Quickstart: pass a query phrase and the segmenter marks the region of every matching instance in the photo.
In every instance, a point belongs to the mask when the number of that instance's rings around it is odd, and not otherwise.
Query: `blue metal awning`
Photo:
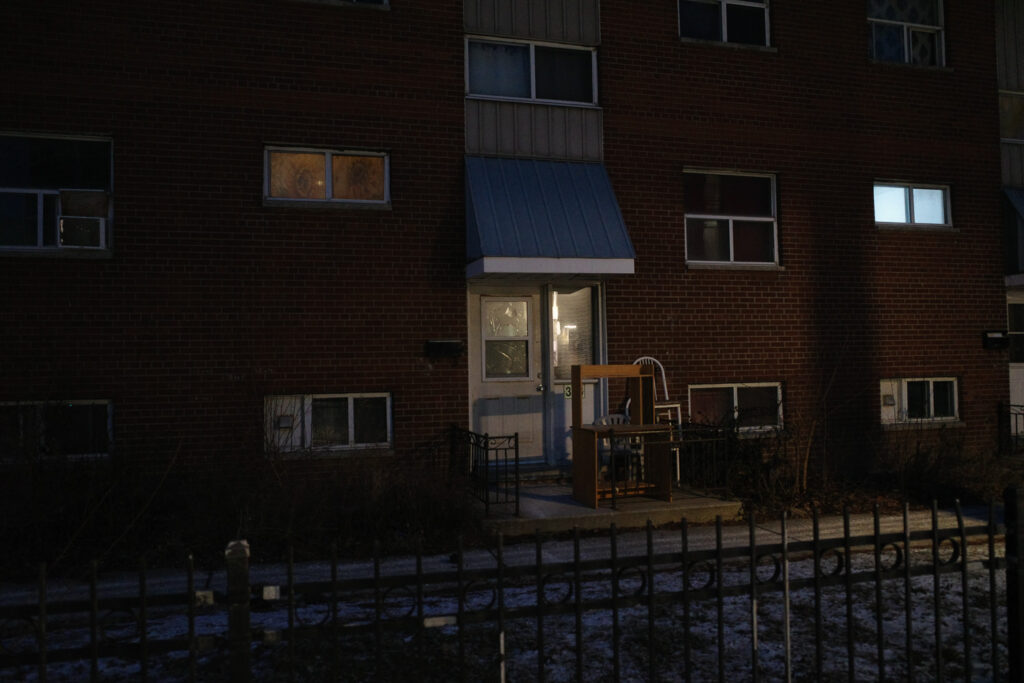
[[[467,278],[506,275],[605,276],[633,274],[635,253],[605,168],[602,164],[594,163],[482,157],[466,157]]]

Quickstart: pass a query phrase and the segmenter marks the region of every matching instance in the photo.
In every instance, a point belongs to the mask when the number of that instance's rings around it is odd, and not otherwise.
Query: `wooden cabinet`
[[[670,438],[672,425],[655,423],[653,380],[654,367],[646,365],[586,365],[572,367],[573,497],[581,503],[597,509],[601,499],[615,499],[621,495],[649,495],[670,501],[672,473]],[[582,425],[582,380],[601,378],[626,378],[630,402],[630,423],[618,425]],[[602,478],[599,457],[601,440],[613,438],[638,439],[638,446],[643,462],[643,480],[622,488],[620,493],[615,481],[606,481]]]

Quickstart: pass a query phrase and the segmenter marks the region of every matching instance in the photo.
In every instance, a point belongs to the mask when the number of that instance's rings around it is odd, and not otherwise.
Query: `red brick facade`
[[[105,259],[0,254],[0,402],[104,397],[114,403],[114,452],[129,458],[164,458],[172,452],[209,464],[254,457],[262,451],[265,395],[386,391],[392,394],[395,451],[409,450],[437,437],[446,424],[467,422],[466,359],[427,359],[426,339],[466,339],[464,176],[464,55],[462,3],[392,0],[389,10],[278,0],[154,4],[133,2],[49,3],[5,2],[0,29],[7,96],[0,100],[0,132],[103,136],[113,144],[113,244]],[[952,375],[958,379],[961,428],[974,449],[994,448],[997,403],[1007,398],[1006,352],[982,349],[982,331],[1005,328],[992,9],[985,3],[946,3],[946,68],[878,64],[867,59],[863,3],[771,3],[771,48],[743,48],[678,40],[676,2],[602,2],[598,73],[605,162],[637,254],[635,275],[607,283],[608,357],[626,363],[642,352],[659,357],[677,394],[693,383],[781,381],[786,422],[810,424],[825,405],[839,437],[879,435],[879,379]],[[775,174],[780,269],[686,268],[680,177],[685,167]],[[262,199],[264,146],[273,144],[389,152],[392,202],[388,209],[268,207]],[[872,215],[872,182],[878,178],[948,185],[954,231],[878,230]]]

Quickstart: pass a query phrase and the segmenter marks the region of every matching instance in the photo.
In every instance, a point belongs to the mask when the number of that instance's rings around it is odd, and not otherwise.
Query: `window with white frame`
[[[264,198],[269,202],[290,202],[355,205],[383,206],[390,202],[389,176],[389,156],[382,152],[350,151],[304,148],[267,147],[265,151],[265,179]]]
[[[778,264],[774,177],[769,175],[740,174],[688,171],[683,176],[683,197],[685,213],[686,245],[686,260],[690,262]]]
[[[266,447],[268,452],[323,451],[391,447],[392,441],[391,396],[387,393],[351,393],[347,394],[320,394],[272,396],[265,397]]]
[[[916,185],[899,183],[877,182],[873,186],[874,200],[874,213],[876,223],[882,225],[898,225],[949,226],[949,189],[943,186]]]
[[[957,379],[952,377],[935,377],[931,378],[906,378],[881,380],[880,385],[881,420],[883,424],[956,421],[958,417]]]
[[[749,383],[690,385],[689,390],[690,421],[695,423],[719,426],[735,426],[742,431],[758,431],[782,427],[782,405],[781,384],[776,382],[765,383]]]
[[[999,95],[1000,117],[1000,135],[1002,142],[1024,144],[1024,92],[1017,92],[1001,91]]]
[[[112,404],[105,400],[71,400],[43,402],[0,402],[0,461],[17,461],[41,457],[74,458],[104,457],[110,454],[112,439]]]
[[[466,56],[467,95],[480,97],[537,101],[583,105],[592,105],[597,103],[596,52],[593,48],[533,43],[467,39]]]
[[[111,141],[102,139],[0,134],[0,251],[72,251],[105,250],[109,243],[109,231],[112,209],[110,198],[112,188]]]
[[[878,61],[930,66],[942,66],[944,62],[943,14],[941,0],[868,0],[869,45],[871,57]]]
[[[770,44],[769,14],[769,0],[679,0],[679,30],[681,38],[751,45],[766,46]]]

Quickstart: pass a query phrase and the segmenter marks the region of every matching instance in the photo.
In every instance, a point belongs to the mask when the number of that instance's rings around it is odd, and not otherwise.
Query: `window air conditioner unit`
[[[59,245],[63,248],[105,248],[105,225],[106,219],[101,217],[60,215],[58,221]]]

